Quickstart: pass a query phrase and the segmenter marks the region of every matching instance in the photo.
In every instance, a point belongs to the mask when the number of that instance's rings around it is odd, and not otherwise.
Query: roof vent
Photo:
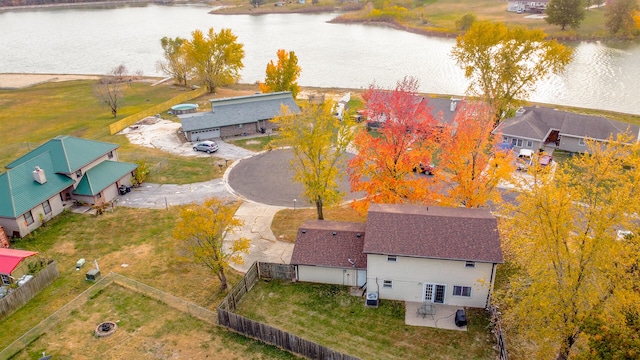
[[[332,232],[332,235],[335,236],[337,235],[337,232],[333,231],[335,232]]]
[[[357,233],[356,235],[359,239],[362,235],[361,233]]]
[[[522,107],[520,107],[516,112],[516,117],[520,117],[521,116],[525,113],[525,109]]]
[[[302,229],[301,232],[304,234],[306,234],[307,230],[306,229]]]
[[[43,184],[47,182],[46,178],[44,170],[43,170],[38,166],[36,166],[34,171],[33,172],[33,176],[34,180],[40,184]]]

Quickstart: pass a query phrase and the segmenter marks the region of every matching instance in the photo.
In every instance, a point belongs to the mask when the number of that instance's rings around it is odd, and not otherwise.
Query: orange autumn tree
[[[366,212],[370,203],[428,203],[431,198],[431,182],[429,177],[414,174],[413,169],[422,162],[431,163],[432,152],[429,145],[436,122],[426,104],[426,100],[417,95],[418,83],[415,78],[407,77],[398,82],[394,90],[388,91],[372,86],[363,94],[366,105],[367,118],[369,122],[377,122],[379,126],[378,134],[373,134],[363,129],[356,134],[352,145],[358,154],[349,161],[348,170],[352,191],[362,191],[366,194],[364,199],[354,202],[353,207],[361,213]]]
[[[501,181],[509,180],[514,170],[512,153],[497,149],[501,138],[499,134],[494,135],[490,134],[494,128],[494,114],[487,105],[463,103],[453,120],[453,125],[448,125],[442,133],[439,156],[438,171],[435,175],[437,183],[446,184],[446,188],[439,192],[441,204],[448,206],[480,207],[486,205],[488,201],[500,201],[500,196],[497,187]]]

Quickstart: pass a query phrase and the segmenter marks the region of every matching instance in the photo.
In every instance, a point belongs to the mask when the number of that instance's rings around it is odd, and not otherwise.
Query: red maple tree
[[[352,191],[362,191],[366,194],[364,199],[354,202],[354,208],[361,212],[366,212],[370,203],[430,203],[434,191],[430,177],[414,173],[420,164],[430,164],[432,159],[432,149],[434,134],[438,124],[427,105],[427,100],[417,95],[418,83],[414,77],[404,77],[391,92],[372,85],[363,95],[366,105],[366,113],[369,124],[379,127],[377,132],[370,132],[363,129],[356,134],[353,143],[357,155],[349,161],[348,170]]]

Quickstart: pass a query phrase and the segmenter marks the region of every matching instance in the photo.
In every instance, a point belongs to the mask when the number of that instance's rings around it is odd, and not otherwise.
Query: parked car
[[[552,161],[552,156],[547,154],[546,154],[539,156],[539,165],[543,166],[547,166],[550,165],[553,160]]]
[[[516,166],[517,170],[522,171],[527,171],[529,168],[533,163],[533,157],[534,153],[533,150],[525,149],[521,149],[519,153],[518,157],[516,161]]]
[[[433,175],[433,171],[435,170],[435,165],[433,164],[426,164],[421,162],[418,166],[414,167],[413,170],[414,172],[418,172],[422,174]]]
[[[214,141],[204,141],[202,142],[196,143],[193,148],[194,151],[201,151],[209,153],[209,154],[215,152],[219,149],[218,144]]]

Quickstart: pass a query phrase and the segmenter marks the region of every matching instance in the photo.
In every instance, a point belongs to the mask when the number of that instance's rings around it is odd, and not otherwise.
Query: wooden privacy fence
[[[203,87],[179,95],[169,100],[137,113],[124,118],[109,125],[110,134],[113,135],[145,118],[162,112],[173,106],[198,97],[206,93],[207,89]]]
[[[12,291],[0,300],[0,320],[7,317],[24,305],[41,291],[52,283],[59,276],[59,272],[56,261],[49,264],[34,275],[34,277],[24,284],[16,289]]]
[[[268,279],[293,280],[295,273],[295,265],[255,262],[239,282],[218,306],[218,324],[249,337],[257,339],[265,343],[273,345],[310,359],[335,360],[357,360],[357,358],[344,354],[263,323],[249,319],[233,313],[236,309],[238,303],[253,287],[259,279]]]
[[[263,342],[277,346],[293,353],[298,354],[310,359],[335,360],[358,360],[358,358],[347,355],[318,344],[282,330],[273,327],[232,313],[226,310],[218,308],[218,323],[223,326],[249,337],[257,339]]]

